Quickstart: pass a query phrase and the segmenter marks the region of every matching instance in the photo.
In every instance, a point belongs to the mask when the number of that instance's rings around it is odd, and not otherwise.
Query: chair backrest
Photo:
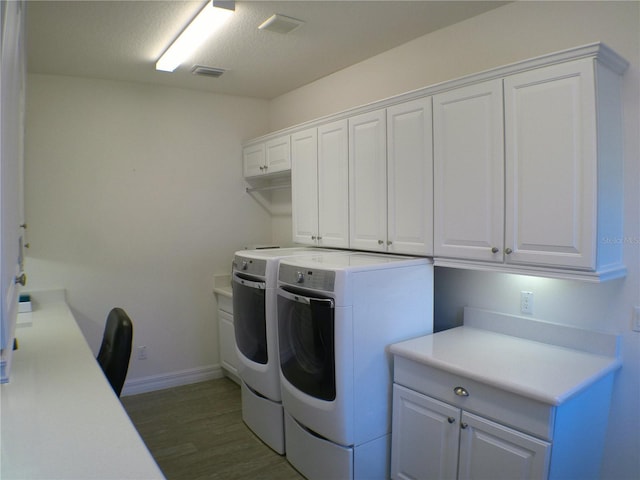
[[[97,360],[116,394],[119,397],[127,374],[132,346],[133,328],[132,321],[123,309],[115,307],[109,312],[106,323],[102,343],[97,358]]]

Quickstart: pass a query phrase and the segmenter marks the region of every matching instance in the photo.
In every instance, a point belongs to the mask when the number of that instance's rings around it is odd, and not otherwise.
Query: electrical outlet
[[[528,314],[533,314],[533,292],[527,291],[521,291],[520,304],[520,309],[521,313]]]
[[[638,332],[640,332],[640,307],[636,306],[634,308],[632,322],[632,330]]]
[[[147,358],[147,347],[145,346],[138,346],[137,349],[137,359],[140,360],[146,360]]]

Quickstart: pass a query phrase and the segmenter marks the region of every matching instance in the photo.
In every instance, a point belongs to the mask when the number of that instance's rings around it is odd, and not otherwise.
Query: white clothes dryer
[[[234,327],[238,360],[238,374],[241,380],[241,391],[243,420],[258,437],[279,454],[283,454],[285,449],[284,438],[283,413],[281,401],[277,339],[276,296],[278,263],[280,259],[293,256],[317,254],[321,252],[328,254],[329,250],[310,247],[293,247],[246,250],[235,252],[232,268],[232,283],[234,318]]]
[[[392,383],[391,355],[386,350],[391,343],[433,332],[433,265],[430,259],[358,252],[345,255],[319,255],[281,259],[279,267],[277,301],[280,373],[285,420],[286,455],[290,463],[310,480],[332,478],[389,478]]]

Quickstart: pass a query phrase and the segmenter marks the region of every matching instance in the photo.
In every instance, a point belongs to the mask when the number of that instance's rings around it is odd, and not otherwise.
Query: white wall
[[[638,142],[640,103],[640,11],[639,2],[559,2],[516,2],[425,36],[275,99],[270,105],[270,128],[275,130],[390,96],[464,75],[547,53],[602,40],[632,63],[623,80],[625,180],[625,207],[624,258],[629,271],[626,279],[597,284],[437,268],[435,297],[436,321],[443,326],[457,325],[461,320],[461,308],[470,305],[511,313],[519,313],[519,292],[526,289],[534,292],[535,316],[546,320],[622,333],[624,365],[616,380],[603,468],[602,479],[620,480],[640,477],[640,333],[631,331],[631,314],[633,305],[640,305],[640,242],[639,149]]]
[[[609,2],[553,1],[524,1],[502,7],[419,38],[274,99],[270,105],[270,130],[273,131],[326,115],[440,82],[543,54],[602,40],[637,66],[639,37],[638,32],[638,1]]]
[[[70,305],[91,347],[97,351],[109,308],[121,305],[134,320],[134,345],[148,345],[148,360],[132,360],[127,382],[177,372],[208,372],[218,364],[215,301],[212,292],[213,274],[229,273],[233,252],[245,245],[271,243],[271,217],[245,192],[241,166],[241,141],[266,133],[268,105],[266,101],[137,84],[53,76],[32,75],[28,77],[25,178],[29,249],[27,263],[30,289],[65,287]]]

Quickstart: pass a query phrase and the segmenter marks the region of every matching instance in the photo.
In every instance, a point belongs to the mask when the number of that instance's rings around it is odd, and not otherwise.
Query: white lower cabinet
[[[391,476],[395,479],[471,479],[475,478],[508,479],[547,479],[551,447],[550,443],[512,429],[396,384],[393,389],[393,423]]]
[[[218,305],[218,343],[220,355],[220,362],[225,374],[233,380],[239,383],[238,368],[238,361],[235,344],[235,336],[233,316],[233,306],[232,299],[226,295],[216,294]]]
[[[551,444],[507,427],[467,412],[462,411],[460,425],[460,445],[458,469],[458,478],[463,479],[481,478],[502,479],[546,479],[547,475],[551,452]]]

